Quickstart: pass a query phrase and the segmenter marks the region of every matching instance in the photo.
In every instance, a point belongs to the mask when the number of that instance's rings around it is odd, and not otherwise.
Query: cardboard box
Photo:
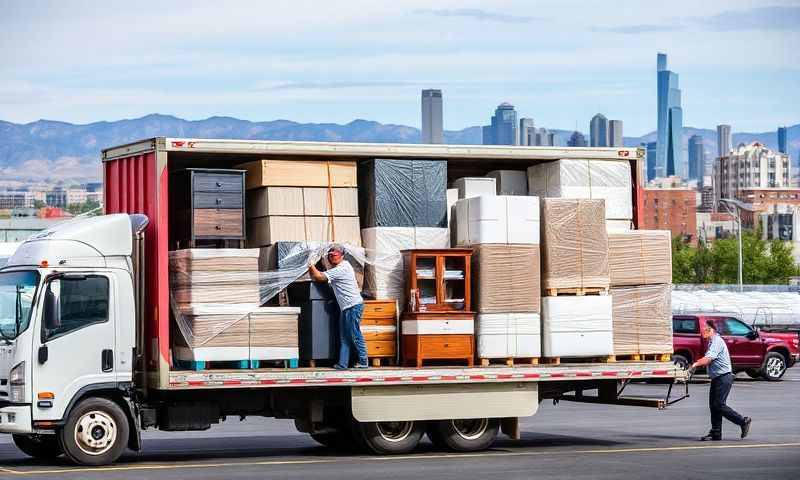
[[[294,160],[264,159],[258,161],[246,163],[237,167],[246,170],[246,188],[250,189],[268,186],[308,187],[357,187],[356,161],[308,160]]]
[[[528,180],[526,171],[508,170],[496,170],[487,173],[487,177],[495,178],[496,184],[496,194],[501,195],[528,196]]]
[[[492,314],[477,314],[475,322],[477,351],[479,358],[532,358],[541,356],[541,338],[540,315],[535,313],[496,313]]]
[[[496,196],[496,186],[494,178],[486,177],[463,177],[453,181],[452,187],[458,190],[458,198],[461,199],[476,197],[485,195],[492,196]]]
[[[258,247],[265,246],[279,242],[329,242],[344,243],[356,246],[360,246],[361,241],[358,217],[305,217],[267,216],[248,220],[248,247]]]
[[[474,245],[472,260],[472,297],[475,311],[481,313],[539,313],[541,293],[540,276],[540,258],[538,245],[486,245]]]
[[[260,299],[258,271],[258,259],[259,251],[255,249],[187,249],[170,252],[169,257],[170,291],[176,303],[181,306],[210,303],[225,304],[246,304],[258,306]]]
[[[330,188],[330,192],[328,188],[302,188],[302,204],[303,214],[309,216],[326,216],[330,215],[339,216],[358,216],[358,188]],[[330,201],[331,197],[333,201],[332,208]]]
[[[671,297],[671,284],[625,287],[615,287],[610,290],[613,303],[613,325],[614,351],[615,355],[673,353]]]
[[[627,232],[609,233],[608,237],[609,247],[609,267],[611,286],[627,286],[661,284],[667,284],[672,282],[671,246],[671,232],[667,230],[632,230]]]
[[[300,216],[304,215],[304,200],[303,189],[298,187],[265,187],[249,190],[246,194],[246,217],[251,218],[267,216]]]
[[[539,199],[535,197],[509,196],[484,196],[459,200],[456,204],[456,241],[458,246],[467,246],[479,244],[539,244],[540,238],[540,214]]]
[[[544,289],[590,288],[608,288],[610,283],[608,261],[608,239],[604,217],[604,200],[576,200],[545,198],[542,202],[542,284]]]
[[[613,342],[612,297],[608,295],[588,295],[584,296],[542,297],[542,352],[545,357],[585,357],[610,355],[614,353]]]

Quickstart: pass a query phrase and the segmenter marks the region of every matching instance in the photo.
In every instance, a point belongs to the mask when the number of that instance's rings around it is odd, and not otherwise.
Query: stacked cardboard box
[[[187,249],[170,252],[169,256],[171,296],[180,307],[187,307],[193,304],[217,303],[222,304],[244,304],[255,306],[260,305],[258,259],[259,253],[258,249]]]
[[[459,200],[456,204],[456,238],[459,246],[472,246],[472,295],[474,307],[477,313],[476,322],[478,356],[486,361],[497,358],[505,359],[540,356],[540,313],[539,202],[537,197],[486,195]]]
[[[660,354],[672,352],[671,292],[671,237],[669,231],[655,231],[640,230],[621,233],[609,233],[609,265],[613,303],[614,349],[616,355]]]
[[[605,215],[610,229],[618,230],[629,224],[632,218],[631,172],[629,160],[616,161],[602,160],[582,160],[570,159],[542,163],[528,168],[528,182],[529,194],[543,197],[573,199],[605,199]]]
[[[524,196],[528,195],[528,181],[526,171],[506,170],[497,170],[489,172],[486,176],[494,178],[496,182],[496,195],[505,195]]]
[[[247,188],[248,246],[259,247],[273,244],[280,241],[318,241],[347,243],[353,245],[360,245],[358,210],[358,196],[356,166],[355,161],[307,161],[266,159],[241,165],[247,172]]]

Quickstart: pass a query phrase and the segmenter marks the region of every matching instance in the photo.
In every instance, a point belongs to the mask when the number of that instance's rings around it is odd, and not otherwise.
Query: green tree
[[[793,247],[791,243],[774,240],[769,245],[770,254],[767,270],[769,278],[775,283],[788,283],[790,277],[800,275],[800,268],[795,262],[792,253]]]
[[[692,283],[714,283],[714,258],[711,250],[705,241],[701,241],[698,246],[695,252],[693,265],[694,271],[694,278]]]
[[[672,275],[674,283],[695,283],[694,266],[694,260],[695,254],[694,250],[688,245],[678,236],[672,238]]]

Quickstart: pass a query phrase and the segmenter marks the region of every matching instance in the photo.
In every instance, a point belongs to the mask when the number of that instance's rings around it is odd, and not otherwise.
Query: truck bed
[[[243,370],[208,370],[196,371],[174,370],[169,373],[168,390],[181,390],[226,388],[262,388],[279,387],[401,385],[522,382],[601,380],[618,379],[672,378],[682,380],[686,378],[686,372],[670,362],[644,361],[622,361],[607,363],[563,363],[559,365],[533,365],[517,366],[401,368],[386,367],[369,369],[344,371],[327,368],[261,369]]]

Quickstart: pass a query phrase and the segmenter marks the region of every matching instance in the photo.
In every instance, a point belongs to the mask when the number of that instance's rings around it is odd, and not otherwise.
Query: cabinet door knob
[[[220,225],[215,225],[215,229],[217,230],[221,230],[224,228]]]

